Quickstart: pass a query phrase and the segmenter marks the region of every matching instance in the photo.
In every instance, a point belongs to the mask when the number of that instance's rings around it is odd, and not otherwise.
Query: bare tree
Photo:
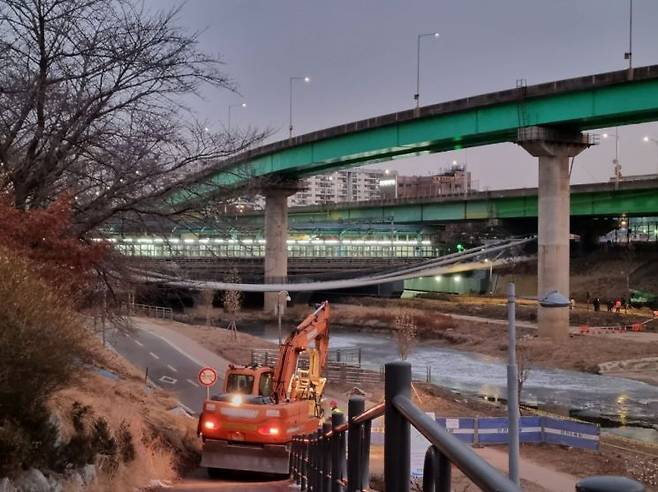
[[[529,376],[530,368],[530,351],[528,346],[522,343],[517,343],[517,364],[518,370],[517,374],[518,382],[518,393],[517,397],[519,402],[521,401],[521,396],[524,383],[526,382]]]
[[[215,291],[211,289],[205,289],[201,291],[202,305],[204,306],[206,313],[206,326],[211,326],[213,321],[212,317],[213,303]]]
[[[417,332],[415,321],[412,314],[408,311],[404,310],[400,310],[395,319],[395,326],[399,355],[402,360],[406,360],[408,356],[411,352],[416,342]]]
[[[240,312],[242,303],[242,292],[235,290],[228,290],[223,292],[223,304],[225,310],[229,316],[229,324],[227,328],[237,340],[237,329],[236,324],[238,313]],[[224,277],[224,281],[228,283],[240,283],[241,279],[236,270],[233,270]]]
[[[250,129],[237,133],[212,131],[182,104],[183,98],[199,94],[203,85],[235,91],[234,83],[220,70],[221,61],[198,50],[198,33],[186,33],[175,25],[177,10],[151,13],[138,2],[131,0],[3,0],[0,6],[0,189],[12,193],[16,208],[44,207],[63,192],[74,196],[74,221],[77,234],[84,234],[118,215],[163,214],[162,199],[174,191],[193,184],[228,157],[247,148],[264,137],[266,133]],[[169,206],[167,213],[181,212],[180,208]]]

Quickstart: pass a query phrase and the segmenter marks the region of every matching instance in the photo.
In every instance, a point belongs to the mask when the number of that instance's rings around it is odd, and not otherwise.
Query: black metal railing
[[[359,396],[350,397],[347,417],[341,412],[333,412],[330,422],[325,422],[321,429],[310,435],[295,437],[292,442],[290,467],[292,479],[305,491],[320,492],[359,492],[369,490],[369,467],[372,420],[384,415],[384,481],[387,492],[409,492],[411,478],[410,461],[411,440],[410,427],[417,429],[430,443],[425,455],[422,486],[424,491],[447,492],[451,490],[451,470],[453,464],[479,488],[486,492],[520,492],[521,488],[498,470],[490,465],[470,448],[440,426],[411,401],[411,366],[405,362],[393,362],[385,365],[385,402],[365,410],[365,400]],[[579,481],[576,491],[601,492],[605,490],[634,491],[643,491],[644,487],[636,481],[618,477],[596,477]],[[606,488],[606,486],[623,484],[622,488]]]

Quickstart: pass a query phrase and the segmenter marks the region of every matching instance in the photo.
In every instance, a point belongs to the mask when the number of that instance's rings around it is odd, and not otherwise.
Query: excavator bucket
[[[290,452],[289,445],[273,444],[256,445],[252,444],[243,444],[219,440],[207,440],[203,445],[201,467],[220,469],[237,470],[286,475],[289,473],[289,458]]]

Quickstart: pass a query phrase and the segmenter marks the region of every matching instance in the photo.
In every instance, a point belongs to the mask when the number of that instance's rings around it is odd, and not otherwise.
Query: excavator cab
[[[272,395],[273,385],[273,372],[271,367],[260,367],[256,366],[242,367],[229,366],[229,369],[226,374],[224,388],[224,393],[258,396],[268,397]]]

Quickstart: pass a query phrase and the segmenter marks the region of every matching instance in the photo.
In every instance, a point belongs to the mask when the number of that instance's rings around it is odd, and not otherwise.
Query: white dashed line
[[[187,382],[196,387],[199,387],[199,385],[195,382],[193,380],[187,379],[186,380]]]
[[[133,340],[138,346],[143,347],[143,343],[142,343],[139,341],[135,339],[136,340]]]
[[[149,352],[150,355],[157,360],[158,358],[159,360],[159,356],[153,353],[154,352]]]
[[[167,366],[170,370],[174,372],[178,372],[176,368],[170,365],[167,365]]]

